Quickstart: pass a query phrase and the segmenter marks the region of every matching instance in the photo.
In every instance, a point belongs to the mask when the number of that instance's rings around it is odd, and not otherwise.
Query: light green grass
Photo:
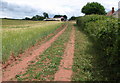
[[[24,25],[28,24],[39,23],[41,21],[35,21],[25,20],[21,20],[9,19],[1,19],[2,21],[2,25]]]
[[[39,24],[37,23],[42,23],[44,21],[35,21],[21,20],[17,20],[5,19],[1,19],[2,21],[2,28],[28,28],[32,25]]]
[[[4,29],[9,28],[28,28],[35,27],[44,26],[50,24],[50,25],[56,23],[60,23],[56,21],[39,21],[25,20],[17,20],[5,19],[1,19],[2,21],[2,27],[3,29],[6,28]]]
[[[19,75],[17,75],[17,79],[20,80],[30,80],[28,81],[35,79],[36,81],[41,80],[41,81],[45,80],[43,81],[48,80],[52,80],[50,81],[54,80],[54,75],[58,69],[59,64],[60,66],[60,61],[62,58],[62,56],[64,52],[66,45],[65,47],[65,42],[66,44],[69,40],[70,32],[71,32],[71,28],[69,25],[68,27],[63,34],[59,37],[58,38],[51,46],[51,47],[48,48],[43,54],[39,56],[38,60],[39,61],[29,66],[28,69],[25,74]]]
[[[103,70],[101,65],[104,64],[101,62],[103,62],[101,58],[99,56],[100,52],[98,55],[98,53],[95,46],[94,45],[94,41],[91,41],[91,40],[88,35],[87,35],[76,27],[76,31],[75,44],[75,49],[74,60],[73,69],[73,73],[72,80],[75,81],[105,81],[106,79],[107,78],[103,76],[102,72]],[[104,74],[108,74],[106,73],[104,72]]]
[[[49,34],[54,32],[57,28],[61,26],[62,22],[42,22],[41,24],[41,21],[38,25],[38,23],[34,25],[36,26],[30,26],[30,28],[25,28],[25,25],[24,28],[15,28],[3,29],[2,32],[2,48],[3,62],[5,62],[9,57],[12,52],[13,52],[16,57],[19,53],[21,53],[28,48],[35,44],[36,42],[41,40],[41,39]]]

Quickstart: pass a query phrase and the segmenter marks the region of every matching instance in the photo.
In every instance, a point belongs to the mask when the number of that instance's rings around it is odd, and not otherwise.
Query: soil
[[[31,49],[35,49],[31,51],[32,50],[27,50],[25,53],[21,54],[20,55],[20,60],[17,59],[16,61],[16,59],[8,64],[10,64],[11,65],[7,65],[3,71],[3,78],[2,76],[3,79],[1,80],[5,81],[9,81],[14,78],[15,78],[15,76],[22,72],[25,72],[27,67],[29,67],[27,66],[31,64],[28,62],[36,60],[36,57],[42,54],[46,49],[50,47],[53,42],[64,32],[67,27],[66,25],[62,30],[57,33],[56,35],[46,42],[40,45],[40,47],[38,44],[37,48],[33,46]]]
[[[73,26],[72,28],[72,32],[71,33],[69,42],[67,44],[64,54],[60,63],[59,69],[56,73],[54,77],[54,81],[71,81],[72,71],[72,67],[74,54],[74,50],[75,38],[75,30]]]

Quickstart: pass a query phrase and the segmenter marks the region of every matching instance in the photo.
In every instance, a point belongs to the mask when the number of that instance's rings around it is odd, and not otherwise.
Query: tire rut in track
[[[72,71],[72,67],[74,54],[74,50],[75,36],[75,30],[73,26],[72,28],[72,32],[71,33],[69,43],[68,41],[67,46],[65,50],[64,54],[62,58],[63,58],[60,63],[59,69],[56,73],[54,77],[54,81],[71,81]]]

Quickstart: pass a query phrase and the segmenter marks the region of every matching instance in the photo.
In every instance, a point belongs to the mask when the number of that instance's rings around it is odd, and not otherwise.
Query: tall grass
[[[2,38],[2,49],[3,61],[4,63],[7,59],[8,61],[8,59],[12,52],[13,54],[14,52],[15,57],[16,56],[20,53],[24,51],[26,49],[30,47],[36,43],[36,42],[40,40],[44,37],[53,32],[59,27],[60,27],[61,23],[62,22],[52,22],[48,23],[44,22],[42,24],[40,23],[35,25],[34,23],[35,26],[31,26],[30,28],[19,28],[3,29]]]

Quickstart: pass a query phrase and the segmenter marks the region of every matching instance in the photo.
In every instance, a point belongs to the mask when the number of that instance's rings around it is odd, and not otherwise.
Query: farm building
[[[64,17],[59,17],[61,18],[47,18],[43,20],[45,21],[64,21],[65,20]]]
[[[61,21],[61,18],[47,18],[45,19],[43,20],[45,21]]]
[[[67,16],[65,15],[56,15],[52,18],[47,18],[43,20],[45,21],[66,21],[67,20]]]

